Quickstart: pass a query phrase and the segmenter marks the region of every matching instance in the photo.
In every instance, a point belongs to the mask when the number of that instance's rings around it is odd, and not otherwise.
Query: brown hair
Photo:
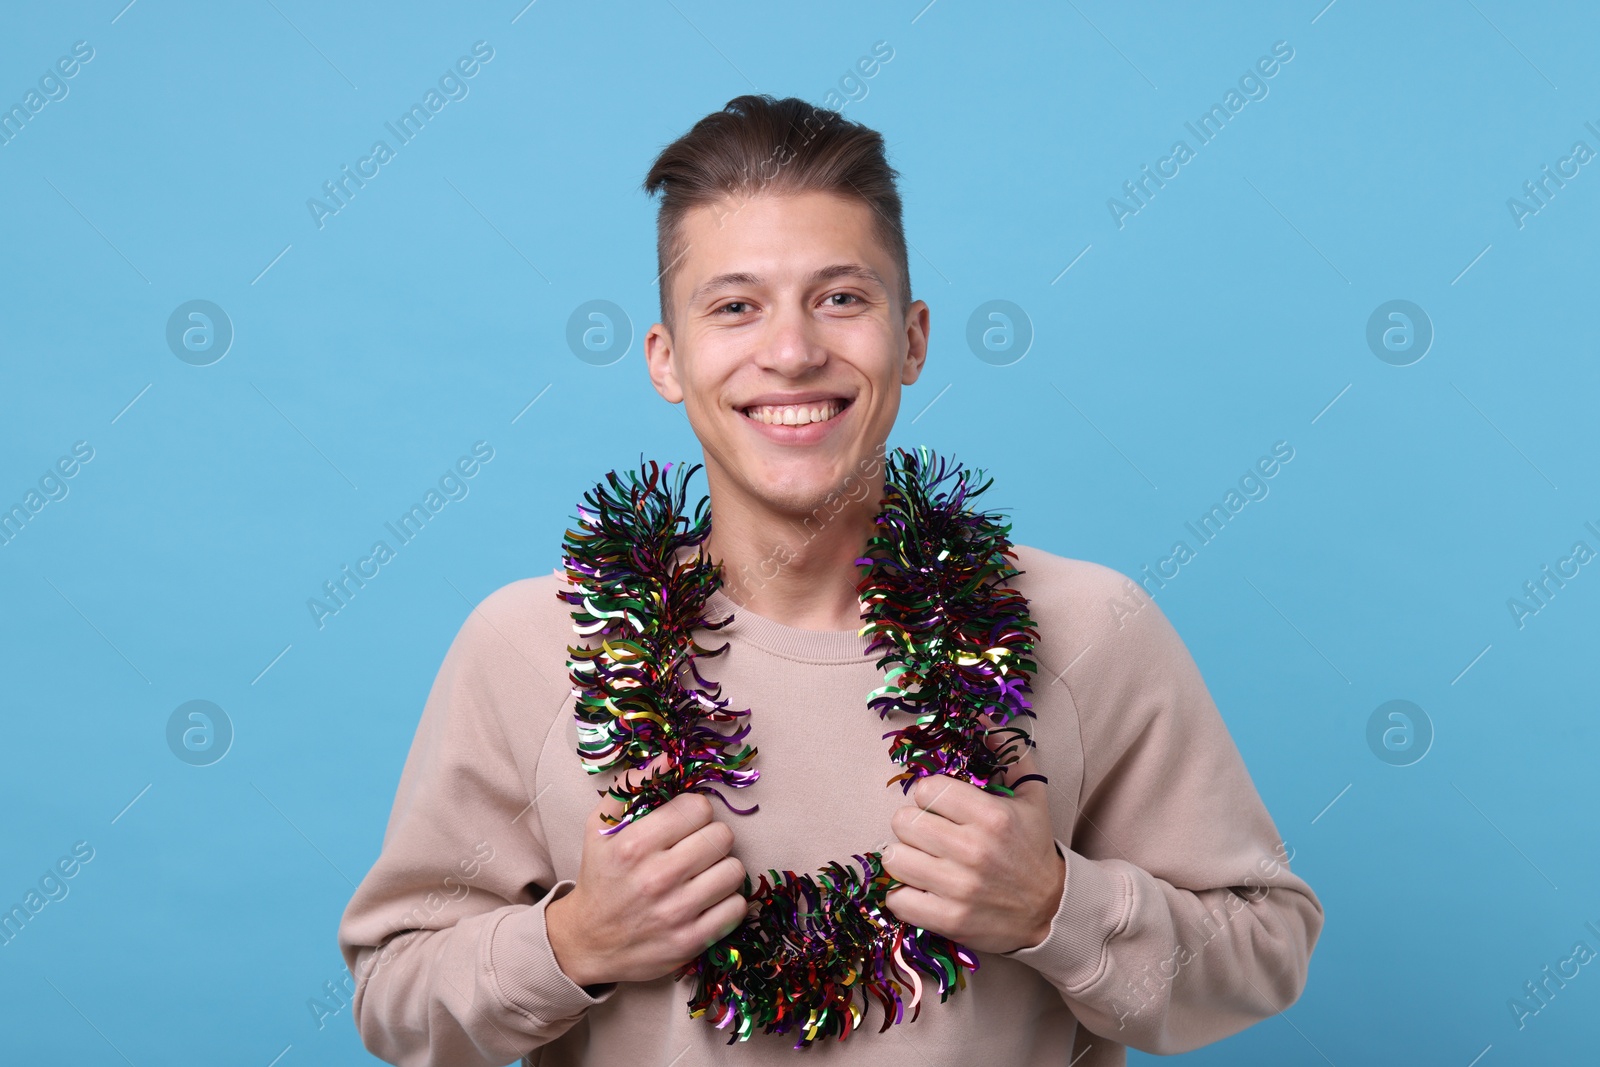
[[[898,298],[902,312],[911,302],[909,270],[902,220],[902,203],[896,185],[897,172],[887,162],[883,137],[877,131],[795,97],[780,99],[765,94],[734,97],[721,111],[708,114],[659,153],[642,184],[648,195],[662,194],[657,220],[658,281],[662,320],[670,332],[674,325],[669,293],[677,262],[687,251],[680,232],[682,218],[691,209],[729,197],[742,200],[764,192],[780,195],[816,191],[830,192],[863,202],[874,210],[874,234],[900,270]]]

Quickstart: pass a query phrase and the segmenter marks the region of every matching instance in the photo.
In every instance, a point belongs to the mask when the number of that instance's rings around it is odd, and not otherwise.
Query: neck
[[[722,566],[723,592],[738,605],[757,615],[800,629],[823,631],[859,630],[862,608],[855,588],[863,570],[854,561],[865,554],[884,493],[881,468],[874,479],[862,479],[869,491],[855,499],[833,493],[809,510],[777,511],[746,498],[725,485],[719,494],[718,480],[711,480],[712,532],[707,542],[707,554]]]

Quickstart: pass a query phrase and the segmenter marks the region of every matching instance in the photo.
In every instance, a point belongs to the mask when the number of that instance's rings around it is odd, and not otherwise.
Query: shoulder
[[[531,635],[553,629],[565,629],[564,623],[570,623],[568,608],[557,593],[569,587],[564,572],[553,571],[517,579],[500,586],[482,598],[474,607],[471,614],[484,625],[501,626],[527,635]]]
[[[1059,555],[1031,545],[1014,542],[1012,549],[1016,556],[1015,565],[1017,569],[1031,576],[1034,582],[1044,582],[1052,587],[1077,595],[1094,595],[1119,589],[1124,583],[1133,584],[1131,579],[1111,567],[1088,560]]]
[[[1127,629],[1132,619],[1155,607],[1152,598],[1135,580],[1113,568],[1093,561],[1062,556],[1030,545],[1013,544],[1014,566],[1020,573],[1010,584],[1030,600],[1030,612],[1044,635],[1044,627],[1087,641]]]
[[[470,608],[460,625],[448,655],[463,663],[479,682],[521,693],[525,697],[530,686],[555,692],[567,689],[566,653],[573,636],[570,608],[557,594],[568,587],[564,572],[549,572],[512,581],[493,590]]]
[[[1017,569],[1029,572],[1015,579],[1012,586],[1029,598],[1030,613],[1040,634],[1040,669],[1053,677],[1059,672],[1077,710],[1090,779],[1094,777],[1136,744],[1184,746],[1206,743],[1221,747],[1224,728],[1199,669],[1183,640],[1147,591],[1135,580],[1109,567],[1014,544]]]
[[[1124,703],[1136,691],[1178,683],[1193,684],[1196,669],[1186,646],[1148,592],[1134,579],[1113,568],[1087,560],[1066,557],[1026,545],[1013,545],[1016,568],[1022,572],[1011,584],[1029,600],[1030,614],[1040,635],[1039,645],[1050,662],[1040,664],[1041,670],[1066,671],[1062,678],[1077,701]]]

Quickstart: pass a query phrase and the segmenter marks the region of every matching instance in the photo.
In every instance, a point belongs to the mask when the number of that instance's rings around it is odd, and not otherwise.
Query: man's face
[[[684,217],[682,233],[687,245],[670,288],[676,329],[654,324],[644,341],[654,387],[671,403],[683,402],[692,427],[706,452],[708,479],[772,510],[807,514],[831,492],[847,493],[882,469],[872,465],[898,414],[901,386],[916,382],[926,355],[928,308],[922,300],[897,308],[898,268],[873,234],[873,209],[861,201],[812,191],[794,195],[763,195],[696,208]]]

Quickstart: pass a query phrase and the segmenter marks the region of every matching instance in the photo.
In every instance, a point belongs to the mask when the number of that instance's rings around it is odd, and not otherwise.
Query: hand
[[[574,889],[546,907],[547,933],[559,967],[578,985],[587,986],[623,981],[649,981],[670,973],[739,926],[746,916],[747,902],[741,892],[745,871],[742,861],[729,854],[735,837],[729,825],[714,820],[711,800],[699,793],[682,793],[608,836],[601,836],[602,812],[618,819],[626,808],[607,793],[586,819],[579,873]],[[665,758],[660,756],[648,767],[629,772],[630,787],[660,768]]]
[[[891,891],[885,900],[897,918],[944,935],[975,950],[999,953],[1035,946],[1046,938],[1064,887],[1067,863],[1056,849],[1048,805],[1047,785],[1036,780],[1022,782],[1012,798],[988,793],[970,783],[940,774],[917,779],[909,793],[910,803],[894,812],[890,825],[896,839],[882,852],[884,870],[906,884]],[[1030,748],[1006,770],[1005,785],[1038,771]],[[1017,735],[991,733],[986,740],[994,750]]]

